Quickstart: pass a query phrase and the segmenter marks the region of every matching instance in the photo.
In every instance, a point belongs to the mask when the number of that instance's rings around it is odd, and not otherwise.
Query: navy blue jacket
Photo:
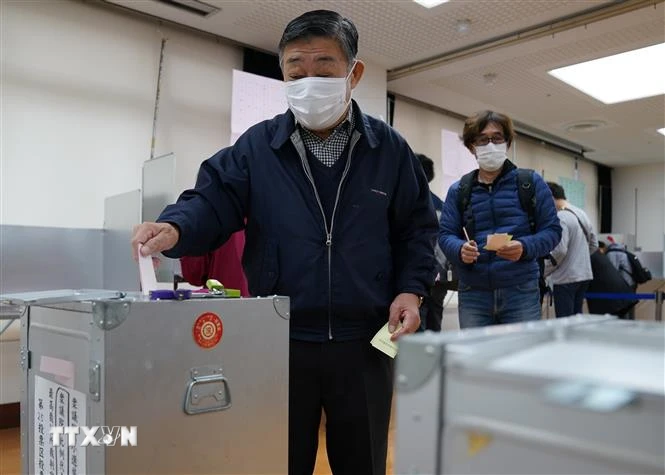
[[[542,178],[534,172],[535,197],[536,201],[535,212],[536,233],[532,234],[526,211],[521,207],[517,190],[517,168],[507,159],[501,172],[492,185],[482,185],[477,180],[477,171],[472,187],[470,204],[474,220],[475,233],[470,238],[476,241],[480,252],[477,262],[465,265],[461,260],[460,252],[465,240],[463,229],[463,218],[458,208],[459,181],[453,184],[448,192],[440,222],[439,243],[447,258],[458,267],[460,288],[467,287],[484,290],[516,286],[529,281],[538,281],[539,269],[537,258],[546,256],[559,243],[562,231],[551,192]],[[523,254],[520,260],[513,262],[496,256],[496,252],[485,250],[487,234],[504,233],[511,234],[513,240],[519,240],[523,246]]]
[[[180,230],[180,241],[165,255],[172,257],[203,254],[220,246],[237,230],[246,228],[246,243],[243,261],[251,295],[258,296],[278,294],[291,297],[291,338],[309,341],[360,339],[370,337],[387,321],[389,305],[398,293],[405,292],[426,295],[434,273],[433,244],[436,238],[437,224],[425,175],[416,157],[400,135],[383,122],[362,114],[354,102],[356,129],[350,141],[348,159],[330,235],[326,234],[322,210],[316,198],[304,147],[296,131],[294,116],[290,111],[253,126],[231,147],[222,150],[201,165],[195,188],[184,192],[175,204],[167,207],[157,221],[174,223]]]

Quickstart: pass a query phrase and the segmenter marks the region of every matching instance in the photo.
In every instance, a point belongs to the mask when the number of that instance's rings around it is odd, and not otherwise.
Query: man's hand
[[[410,293],[401,293],[395,298],[390,307],[389,318],[389,330],[391,333],[391,341],[395,341],[404,334],[414,333],[419,328],[420,324],[419,303],[420,299],[417,295]],[[402,322],[402,326],[399,330],[395,331],[400,321]]]
[[[509,241],[508,243],[496,251],[496,256],[512,261],[518,261],[521,257],[523,253],[523,247],[521,241]]]
[[[477,261],[480,254],[478,250],[477,243],[473,240],[464,243],[461,248],[460,253],[461,260],[466,264],[471,264]]]
[[[138,260],[138,247],[141,243],[141,255],[146,256],[171,249],[176,245],[179,239],[179,230],[171,224],[167,223],[162,223],[146,222],[135,227],[131,241],[132,249],[132,253],[134,260]]]

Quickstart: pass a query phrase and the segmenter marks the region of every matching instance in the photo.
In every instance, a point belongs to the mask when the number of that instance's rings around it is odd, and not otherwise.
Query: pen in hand
[[[480,254],[478,251],[476,242],[470,239],[467,231],[464,226],[462,229],[467,240],[462,246],[460,253],[461,260],[466,264],[471,264],[475,262]]]

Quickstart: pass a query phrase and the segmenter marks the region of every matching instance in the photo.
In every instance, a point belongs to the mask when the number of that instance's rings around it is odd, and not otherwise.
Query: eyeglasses
[[[490,141],[494,144],[502,144],[506,142],[506,138],[501,135],[495,135],[491,137],[481,135],[476,138],[473,143],[477,146],[483,146],[488,145]]]

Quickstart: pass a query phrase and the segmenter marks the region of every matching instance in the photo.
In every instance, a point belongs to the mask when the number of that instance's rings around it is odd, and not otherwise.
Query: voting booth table
[[[65,290],[1,296],[4,307],[21,318],[21,365],[24,373],[21,394],[21,450],[22,472],[26,474],[147,474],[252,474],[287,474],[288,452],[289,299],[284,297],[237,299],[206,297],[181,300],[152,300],[144,295],[92,290],[81,291]]]
[[[570,318],[482,328],[436,334],[431,333],[409,336],[400,342],[396,379],[396,474],[665,474],[665,442],[664,367],[665,329],[661,323],[618,320],[608,316],[576,316]]]

